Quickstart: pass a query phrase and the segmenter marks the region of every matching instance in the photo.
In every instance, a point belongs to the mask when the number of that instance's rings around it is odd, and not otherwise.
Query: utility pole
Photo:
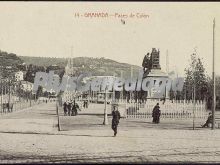
[[[133,78],[133,66],[131,66],[131,82]],[[130,91],[130,101],[131,103],[132,95],[132,91]]]
[[[169,60],[168,49],[166,52],[166,71],[168,75],[169,72]]]
[[[1,79],[1,113],[3,110],[3,55],[1,54],[1,59],[2,57],[1,62],[1,76],[2,74]],[[1,53],[1,49],[0,52]]]
[[[1,79],[1,113],[3,110],[3,85],[2,76]]]
[[[73,50],[73,46],[71,46],[71,65],[73,65],[72,62]]]
[[[213,118],[212,123],[212,130],[216,129],[215,128],[215,116],[216,100],[215,85],[215,19],[214,17],[213,24],[213,76],[212,74],[213,78],[213,98],[212,113],[212,120]]]
[[[196,108],[195,106],[196,102],[195,104],[196,98],[196,87],[195,74],[195,70],[196,72],[195,67],[196,64],[194,62],[193,67],[193,82],[194,80],[193,87],[193,131],[195,128],[195,108]]]
[[[166,70],[168,76],[169,73],[169,62],[168,49],[166,52]],[[166,89],[167,91],[166,87],[165,85],[165,91],[164,104],[167,96],[167,92]]]
[[[193,131],[195,128],[195,93],[196,95],[195,88],[196,90],[195,83],[195,75],[194,77],[194,81],[193,94],[194,92],[193,97]]]
[[[113,85],[113,92],[112,97],[112,101],[115,102],[115,89]],[[116,74],[115,73],[113,74],[114,80],[115,81]]]
[[[9,97],[8,102],[10,107],[11,101],[11,82],[10,78],[8,82],[9,88]]]
[[[123,102],[123,88],[121,92],[121,98]],[[121,69],[121,78],[123,78],[123,71]]]

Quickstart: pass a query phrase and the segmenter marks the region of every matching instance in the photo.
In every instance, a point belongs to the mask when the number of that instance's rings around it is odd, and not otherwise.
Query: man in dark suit
[[[201,128],[208,127],[209,127],[209,124],[212,124],[212,114],[213,113],[209,112],[209,115],[207,120],[205,124],[201,126],[203,127]]]
[[[67,114],[67,111],[68,107],[67,109],[68,105],[65,101],[63,105],[64,109],[64,116],[68,115]]]
[[[118,105],[114,105],[113,107],[112,116],[113,117],[112,120],[112,128],[114,132],[114,136],[118,135],[117,134],[117,128],[119,123],[120,117],[121,119],[120,112],[118,110]]]
[[[155,107],[153,109],[152,113],[153,121],[151,122],[155,123],[159,123],[160,115],[160,110],[159,103],[157,103]]]

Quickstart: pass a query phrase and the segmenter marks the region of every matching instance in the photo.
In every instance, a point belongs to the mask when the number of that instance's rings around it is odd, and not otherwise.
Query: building
[[[114,91],[112,90],[113,91],[106,91],[102,89],[102,86],[99,91],[93,91],[91,90],[86,93],[88,94],[87,98],[90,97],[89,99],[93,102],[100,103],[104,103],[105,101],[105,93],[107,92],[107,101],[108,103],[112,101],[114,96]],[[88,77],[85,77],[83,80],[84,83],[88,83],[86,82],[91,81],[95,79],[102,79],[108,82],[114,82],[114,80],[118,77],[112,76],[92,76]]]
[[[33,83],[26,81],[21,81],[20,86],[21,89],[25,91],[30,92],[33,90]]]
[[[89,99],[95,102],[103,102],[104,98],[104,91],[101,91],[101,90],[97,92],[89,91],[84,92],[78,91],[69,91],[65,90],[63,94],[63,101],[69,101],[73,100],[77,98],[82,98],[80,99],[86,98],[84,99]],[[77,72],[79,69],[79,67],[75,67],[74,68],[72,59],[68,59],[67,64],[65,68],[65,75],[72,76],[79,76],[79,73]],[[89,76],[85,77],[82,79],[82,83],[86,84],[88,81],[92,81],[93,79],[100,78],[107,79],[111,79],[115,76],[91,76],[87,75]],[[108,97],[108,98],[112,98],[112,93],[110,94],[109,92]]]
[[[73,66],[73,59],[69,58],[68,58],[66,67],[65,68],[65,74],[71,76],[75,76],[76,75],[79,68],[80,67],[77,67]]]
[[[15,81],[20,81],[24,80],[24,73],[21,71],[19,71],[15,73]]]
[[[65,71],[64,75],[67,75],[71,77],[74,76],[76,76],[78,68],[79,67],[74,67],[73,64],[73,59],[69,58],[67,60],[67,65],[65,67]],[[68,90],[64,91],[63,96],[63,101],[70,101],[77,97],[77,93],[72,91],[66,91]]]

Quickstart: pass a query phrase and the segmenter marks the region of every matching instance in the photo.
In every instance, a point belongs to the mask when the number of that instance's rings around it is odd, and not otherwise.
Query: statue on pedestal
[[[146,73],[150,71],[152,67],[151,56],[149,54],[148,52],[147,55],[146,54],[143,60],[142,65],[144,73]]]
[[[151,70],[152,69],[161,69],[159,61],[159,53],[160,53],[158,49],[158,51],[154,48],[153,47],[151,54],[149,53],[148,52],[146,56],[145,54],[145,56],[142,63],[143,70],[145,74],[148,74]]]

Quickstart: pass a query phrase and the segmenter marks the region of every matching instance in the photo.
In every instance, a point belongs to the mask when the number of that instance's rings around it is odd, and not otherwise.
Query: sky
[[[58,57],[102,57],[112,59],[117,61],[141,66],[145,54],[151,52],[152,48],[160,49],[160,61],[162,70],[166,71],[167,65],[166,58],[168,53],[168,61],[169,71],[174,70],[180,75],[184,75],[184,69],[189,65],[190,55],[196,51],[198,56],[202,58],[207,74],[211,76],[212,72],[213,38],[213,20],[215,17],[215,54],[216,74],[220,75],[220,68],[218,64],[220,60],[220,3],[216,2],[120,2],[0,2],[0,49],[14,54],[25,56]],[[88,17],[89,13],[104,13],[105,17],[94,18]],[[123,14],[125,17],[118,17]],[[131,19],[130,14],[134,14]],[[145,16],[140,19],[140,15]],[[79,12],[79,17],[76,16]]]

